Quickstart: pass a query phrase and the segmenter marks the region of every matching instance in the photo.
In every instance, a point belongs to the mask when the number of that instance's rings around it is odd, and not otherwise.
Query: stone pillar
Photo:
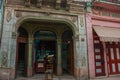
[[[92,17],[91,4],[89,3],[87,3],[87,7],[86,10],[87,8],[86,13],[86,24],[87,38],[88,52],[88,56],[89,70],[89,76],[90,78],[94,78],[95,76],[95,67],[94,54],[94,50],[93,39],[92,26]]]
[[[32,76],[32,44],[33,42],[32,37],[33,36],[29,35],[28,40],[28,62],[27,71],[27,75],[28,77]]]
[[[79,80],[80,74],[80,68],[79,64],[80,66],[79,61],[79,46],[80,48],[79,43],[79,37],[77,36],[75,36],[73,40],[74,40],[75,46],[75,54],[76,52],[74,60],[75,62],[74,61],[75,68],[75,72],[76,80]]]
[[[60,9],[61,5],[61,0],[56,0],[56,9]]]
[[[62,71],[61,60],[61,40],[62,42],[61,38],[58,38],[57,41],[57,75],[60,76],[62,75]]]

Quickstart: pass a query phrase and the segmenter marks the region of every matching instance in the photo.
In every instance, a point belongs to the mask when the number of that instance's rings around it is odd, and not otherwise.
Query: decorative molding
[[[56,0],[56,9],[60,9],[61,5],[59,4],[61,4],[61,0]]]
[[[30,0],[25,0],[25,5],[26,7],[30,7]]]
[[[8,23],[12,18],[12,12],[9,10],[7,10],[6,19]]]
[[[17,18],[22,17],[22,12],[18,11],[16,11],[16,16]]]
[[[37,0],[37,7],[40,8],[42,7],[42,0]]]
[[[1,59],[1,67],[3,68],[7,68],[8,66],[8,58],[7,49],[4,49],[1,56],[2,56]]]

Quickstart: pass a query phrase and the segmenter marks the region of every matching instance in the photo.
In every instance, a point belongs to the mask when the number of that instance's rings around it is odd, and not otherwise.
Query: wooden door
[[[116,43],[110,42],[112,43],[107,43],[107,51],[108,49],[107,53],[108,59],[108,63],[109,69],[108,67],[109,71],[109,74],[120,74],[120,43]]]
[[[94,55],[95,59],[95,70],[96,76],[105,76],[105,70],[104,57],[104,53],[103,46],[99,39],[99,38],[95,32],[94,31],[93,37],[94,49],[94,53],[95,57]]]

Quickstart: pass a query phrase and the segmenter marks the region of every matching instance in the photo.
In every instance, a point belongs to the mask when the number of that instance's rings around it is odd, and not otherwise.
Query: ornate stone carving
[[[30,0],[25,0],[25,6],[28,7],[30,6]]]
[[[16,11],[16,17],[18,18],[22,16],[22,13],[20,11]]]
[[[60,9],[61,5],[59,4],[61,4],[61,0],[56,0],[56,9]]]
[[[37,0],[37,7],[40,8],[41,8],[42,4],[42,0]]]
[[[8,10],[6,15],[6,19],[8,23],[12,18],[12,14],[10,10]]]
[[[1,62],[1,67],[6,68],[8,63],[8,58],[7,60],[8,56],[6,48],[2,53]]]
[[[76,2],[70,2],[69,5],[69,11],[71,12],[75,12],[79,13],[84,12],[84,5],[80,3]]]

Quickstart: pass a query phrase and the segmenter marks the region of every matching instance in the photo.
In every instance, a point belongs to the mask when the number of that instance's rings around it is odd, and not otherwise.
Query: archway
[[[61,46],[62,42],[63,41],[63,43],[66,37],[63,36],[63,40],[62,41],[62,35],[66,34],[66,32],[68,32],[73,33],[70,36],[70,38],[71,40],[73,36],[74,38],[77,32],[76,27],[71,21],[64,19],[44,18],[42,17],[39,19],[35,17],[34,18],[32,17],[24,17],[24,18],[19,20],[17,24],[19,24],[15,27],[18,28],[20,27],[18,26],[23,26],[28,32],[28,55],[27,57],[29,62],[25,64],[29,64],[27,66],[27,70],[26,75],[29,76],[34,76],[32,75],[36,73],[36,64],[37,58],[35,58],[35,55],[38,53],[34,54],[34,47],[36,46],[35,44],[35,40],[37,40],[37,38],[39,43],[40,42],[40,44],[45,45],[48,43],[52,43],[48,45],[55,45],[55,48],[54,48],[57,54],[58,55],[53,54],[57,57],[54,58],[57,58],[56,62],[54,62],[55,66],[55,72],[57,72],[57,74],[62,75],[61,72],[62,65],[61,64],[61,59],[62,55],[61,57],[62,51],[61,53],[62,44]],[[54,35],[55,35],[53,40],[53,38],[45,38],[44,36],[44,38],[40,36],[39,39],[37,37],[35,39],[35,34],[36,36],[38,32],[41,36],[43,34],[40,34],[45,32],[50,33],[50,34],[54,32],[55,32]],[[72,71],[68,73],[73,74],[74,74],[74,57],[75,57],[74,54],[73,55],[72,53],[73,60],[72,58],[73,62],[72,64],[73,66],[69,66],[71,70],[69,71]],[[76,51],[73,49],[75,49],[73,45],[74,44],[73,41],[70,41],[71,45],[68,47],[72,46],[73,53]],[[66,39],[68,39],[68,43],[69,43],[69,38]],[[69,51],[70,49],[69,47],[69,49],[67,48]],[[41,45],[37,45],[40,46],[41,48]],[[65,41],[66,46],[67,45]],[[69,58],[68,61],[70,60]],[[67,36],[69,36],[68,34]],[[69,31],[66,31],[67,30]],[[39,40],[40,38],[40,41]]]

